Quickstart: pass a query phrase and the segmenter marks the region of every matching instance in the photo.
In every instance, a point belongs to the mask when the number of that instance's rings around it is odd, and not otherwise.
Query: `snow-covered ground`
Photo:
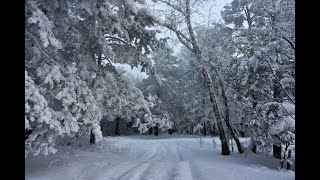
[[[25,176],[27,180],[141,180],[221,180],[271,180],[294,179],[295,175],[293,171],[280,171],[277,166],[279,165],[279,160],[262,154],[255,155],[249,152],[240,155],[236,150],[228,156],[222,156],[220,151],[221,147],[218,138],[215,138],[216,145],[213,144],[212,138],[208,137],[204,138],[204,143],[200,146],[200,138],[192,136],[161,136],[157,137],[151,136],[132,136],[128,137],[110,137],[106,138],[99,144],[89,148],[85,147],[80,148],[64,147],[58,147],[58,153],[46,156],[40,155],[35,157],[31,156],[26,159]],[[245,139],[240,140],[245,141]]]

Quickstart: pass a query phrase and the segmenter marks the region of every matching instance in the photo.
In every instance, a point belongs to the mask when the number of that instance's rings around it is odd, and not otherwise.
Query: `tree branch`
[[[293,50],[294,49],[295,51],[295,46],[294,45],[290,40],[283,36],[277,35],[276,36],[280,37],[289,43]]]
[[[157,19],[153,19],[154,22],[158,24],[167,28],[172,31],[176,34],[178,38],[184,46],[186,46],[189,50],[194,51],[194,48],[191,47],[195,45],[195,41],[191,39],[185,34],[179,30],[177,28],[174,24],[170,24],[163,21]],[[179,7],[167,1],[161,0],[159,1],[166,4],[173,9],[178,11],[179,12],[184,16],[186,20],[189,19],[191,25],[190,16],[190,7],[185,9],[188,10],[185,12]],[[191,6],[188,3],[188,2],[190,3],[190,0],[187,1],[187,5]],[[193,30],[191,34],[189,29],[189,35],[193,34]],[[188,28],[190,29],[189,26]]]
[[[123,40],[119,38],[111,36],[105,35],[104,36],[105,38],[109,38],[113,40],[119,41],[131,47],[135,47],[133,46],[127,42],[126,42]]]
[[[177,32],[176,34],[180,42],[186,46],[184,47],[187,47],[192,53],[193,49],[190,45],[191,44],[187,44],[189,43],[187,42],[183,39],[182,38]]]
[[[184,38],[186,42],[192,44],[190,38],[189,38],[174,26],[168,23],[162,23],[158,21],[159,22],[155,22],[173,31],[174,32],[178,35],[179,35]]]
[[[43,54],[49,59],[54,62],[58,62],[56,60],[52,58],[42,49],[40,44],[35,36],[31,33],[26,30],[24,31],[31,37],[32,37],[38,47],[42,53]]]
[[[267,59],[262,56],[262,57],[267,63],[271,72],[276,80],[280,85],[280,87],[286,95],[290,101],[294,104],[295,104],[294,100],[290,97],[288,93],[282,86],[279,79],[278,78],[274,72],[270,63]]]
[[[197,43],[193,29],[191,22],[191,15],[190,4],[190,0],[186,0],[186,22],[187,24],[190,37],[192,46],[193,46],[194,51],[196,55],[201,52],[200,51],[200,50],[197,44]]]
[[[174,4],[170,3],[170,1],[158,0],[161,2],[166,4],[172,8],[173,9],[179,12],[184,16],[186,16],[186,12],[185,12],[181,9],[182,8]]]

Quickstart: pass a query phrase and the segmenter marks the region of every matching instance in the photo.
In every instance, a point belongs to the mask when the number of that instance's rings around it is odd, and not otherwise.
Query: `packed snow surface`
[[[248,151],[242,154],[238,153],[234,143],[234,151],[228,156],[221,156],[221,146],[218,138],[205,137],[201,142],[199,137],[191,136],[149,136],[111,137],[106,137],[98,144],[91,147],[57,147],[58,151],[56,154],[34,156],[27,157],[25,164],[25,180],[214,180],[286,180],[294,179],[295,175],[293,171],[278,170],[279,160],[264,154],[253,154]],[[249,142],[244,137],[240,140],[244,143]]]

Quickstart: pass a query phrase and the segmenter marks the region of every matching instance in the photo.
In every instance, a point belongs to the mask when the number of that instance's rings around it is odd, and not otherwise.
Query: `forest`
[[[25,6],[25,179],[133,179],[157,179],[161,180],[180,179],[295,179],[295,0],[289,0],[88,0],[26,0]],[[215,8],[215,2],[222,4],[221,11]]]

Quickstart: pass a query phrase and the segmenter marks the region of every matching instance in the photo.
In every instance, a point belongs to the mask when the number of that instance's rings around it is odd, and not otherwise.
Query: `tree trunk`
[[[275,78],[273,81],[273,86],[274,90],[273,88],[274,91],[273,96],[277,102],[281,102],[280,99],[280,90],[281,92],[280,86],[281,86],[276,80]],[[274,144],[273,147],[273,156],[278,159],[281,159],[281,144]],[[277,76],[277,73],[276,74]]]
[[[120,119],[118,116],[116,119],[115,133],[116,136],[119,136],[119,127]]]
[[[229,112],[228,104],[228,100],[226,95],[224,85],[223,83],[220,75],[219,72],[216,71],[217,77],[218,75],[220,85],[221,85],[223,101],[225,108],[225,121],[228,129],[232,138],[235,140],[239,153],[243,153],[244,151],[242,146],[240,142],[238,137],[234,131],[230,123]]]
[[[212,127],[209,122],[207,122],[208,130],[210,134],[211,137],[213,137],[213,132]]]
[[[218,128],[220,140],[221,140],[222,151],[222,155],[229,155],[230,153],[230,152],[227,141],[221,118],[216,101],[214,92],[213,88],[212,81],[206,69],[204,68],[202,68],[203,74],[208,88],[210,100],[212,107],[216,120]]]
[[[281,164],[281,168],[283,168],[285,160],[286,161],[287,160],[286,153],[288,149],[289,145],[289,143],[287,143],[286,146],[286,148],[285,148],[283,156],[280,163]]]
[[[178,130],[176,125],[174,125],[173,132],[178,132]],[[179,130],[179,132],[180,132],[180,131]]]
[[[209,75],[204,63],[201,50],[197,42],[195,34],[192,26],[191,19],[191,7],[190,0],[186,0],[185,3],[185,12],[183,13],[187,26],[188,29],[187,36],[171,25],[167,23],[164,23],[160,21],[155,21],[158,23],[162,25],[175,32],[177,36],[177,37],[182,44],[192,52],[195,54],[197,60],[200,65],[201,70],[204,76],[205,81],[207,85],[210,100],[212,107],[212,109],[216,118],[218,128],[219,132],[219,136],[221,141],[222,151],[222,155],[229,155],[230,153],[225,133],[220,115],[216,101],[212,82],[211,78]],[[168,3],[167,5],[172,7],[174,9],[176,8]]]
[[[244,131],[240,131],[241,136],[244,137],[245,136]]]
[[[203,135],[206,136],[207,132],[206,134],[206,125],[204,121],[203,131]]]
[[[244,11],[245,13],[248,26],[248,29],[250,29],[252,25],[253,21],[252,20],[251,13],[249,9],[248,5],[246,5]]]
[[[157,136],[158,136],[158,125],[155,126],[154,135]]]
[[[153,134],[152,133],[152,129],[154,128],[150,127],[148,130],[149,135]]]
[[[172,135],[173,129],[169,129],[168,132],[171,136]]]
[[[230,140],[232,151],[233,152],[234,152],[233,141],[231,138]]]
[[[249,144],[247,147],[248,148],[250,148],[252,152],[256,154],[257,152],[257,147],[255,141],[252,139],[250,139]]]
[[[278,144],[274,144],[273,147],[273,156],[278,159],[281,159],[281,145],[279,146]]]
[[[257,148],[255,143],[253,141],[252,149],[251,147],[252,152],[256,154],[257,152]]]
[[[280,89],[281,84],[278,83],[276,79],[273,80],[274,87],[273,91],[274,89],[274,94],[273,95],[275,99],[277,102],[281,102],[280,97],[281,99],[280,93],[281,95],[281,87]]]
[[[95,135],[93,134],[93,130],[91,130],[90,137],[90,144],[95,144]]]
[[[216,125],[214,123],[212,126],[212,132],[213,136],[216,136],[217,135],[216,130]]]
[[[100,53],[98,56],[98,67],[101,67],[102,65],[102,57]]]
[[[291,148],[288,153],[288,158],[286,159],[291,159],[291,152],[292,154]],[[291,163],[287,162],[287,170],[290,170],[291,168],[290,164]]]

